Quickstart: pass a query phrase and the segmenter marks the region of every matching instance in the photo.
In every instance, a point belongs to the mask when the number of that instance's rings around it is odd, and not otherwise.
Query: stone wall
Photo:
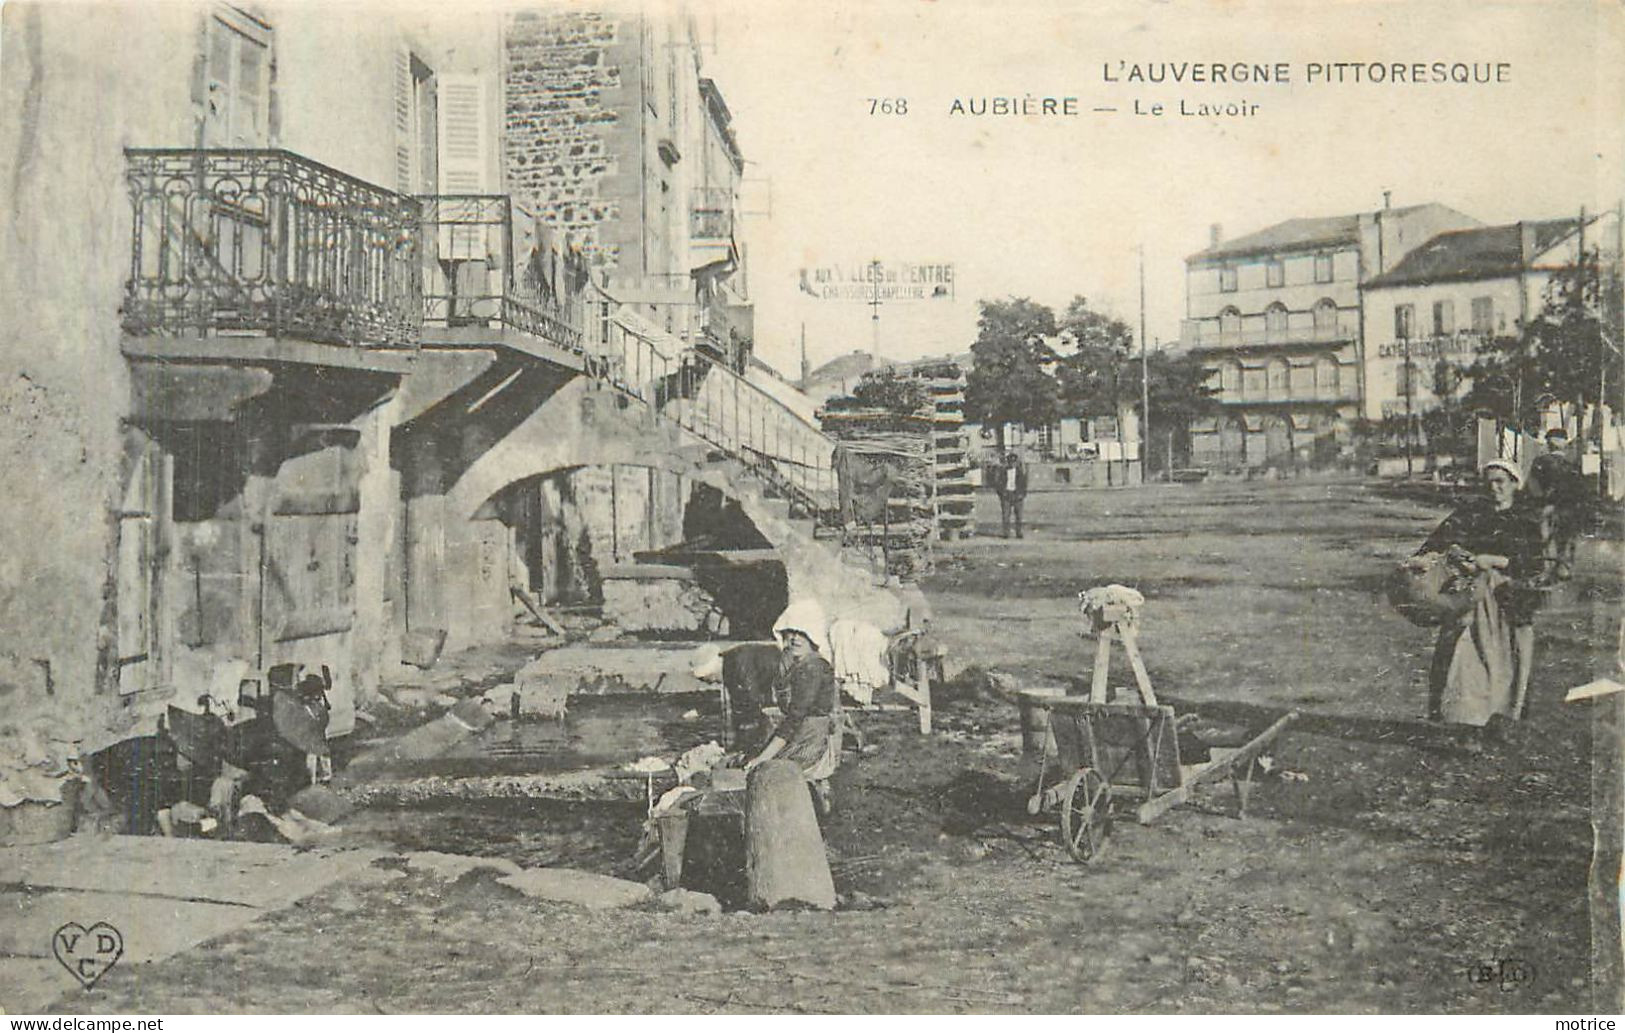
[[[641,406],[578,378],[561,389],[471,466],[446,496],[446,521],[469,520],[502,487],[524,478],[582,466],[650,467],[682,476],[687,484],[705,484],[738,501],[743,513],[783,558],[790,598],[808,595],[820,600],[829,612],[838,612],[893,631],[903,624],[903,608],[896,596],[879,584],[860,559],[814,539],[784,514],[784,502],[763,497],[759,486],[736,461],[710,461],[711,446],[666,420],[653,420]]]
[[[627,260],[637,272],[641,230],[640,21],[607,13],[523,11],[511,16],[506,35],[504,164],[508,187],[515,197],[578,243],[593,264],[613,269]]]
[[[188,143],[190,55],[175,40],[193,40],[195,10],[181,5],[84,5],[16,3],[1,10],[6,60],[0,64],[0,198],[0,245],[9,259],[0,265],[0,294],[9,304],[0,328],[0,454],[7,456],[7,483],[0,495],[0,715],[12,722],[40,714],[62,738],[79,738],[89,723],[117,710],[117,695],[107,682],[113,659],[113,517],[126,467],[119,429],[130,391],[119,345],[118,310],[129,265],[130,209],[124,178],[123,147]]]

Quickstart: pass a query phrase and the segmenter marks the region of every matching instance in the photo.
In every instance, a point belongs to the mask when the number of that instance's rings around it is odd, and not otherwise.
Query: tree
[[[1622,291],[1619,266],[1611,262],[1605,268],[1595,247],[1574,263],[1554,273],[1546,286],[1542,309],[1517,336],[1495,339],[1468,372],[1475,378],[1467,403],[1527,429],[1538,425],[1541,400],[1550,397],[1579,411],[1619,393],[1618,377],[1604,377],[1616,370],[1621,348],[1615,329],[1620,325]]]
[[[1066,413],[1080,418],[1119,417],[1125,408],[1132,408],[1140,393],[1140,372],[1133,351],[1135,341],[1133,331],[1122,320],[1090,308],[1087,299],[1080,294],[1069,303],[1059,323],[1060,331],[1074,342],[1076,351],[1060,360],[1057,371],[1061,397]]]
[[[1181,443],[1180,454],[1186,454],[1192,420],[1218,413],[1222,407],[1217,398],[1217,390],[1210,385],[1212,371],[1201,358],[1191,355],[1154,351],[1147,356],[1148,393],[1151,423],[1168,443],[1164,455],[1168,470],[1174,466],[1175,440]]]
[[[981,301],[977,340],[972,346],[973,366],[967,377],[965,412],[968,420],[997,428],[998,448],[1005,449],[1004,426],[1013,422],[1027,428],[1047,426],[1058,416],[1058,384],[1047,368],[1057,359],[1046,339],[1055,335],[1057,327],[1052,309],[1025,298],[1013,298],[1002,301]]]
[[[1082,418],[1109,416],[1119,419],[1126,411],[1138,409],[1142,394],[1142,374],[1152,417],[1167,435],[1168,448],[1163,453],[1171,465],[1174,439],[1188,438],[1190,420],[1218,411],[1214,390],[1207,385],[1212,373],[1199,358],[1156,351],[1148,354],[1143,372],[1133,331],[1124,321],[1090,307],[1085,297],[1074,297],[1060,320],[1060,331],[1076,343],[1077,351],[1061,360],[1058,370],[1064,409]],[[1145,457],[1149,461],[1151,450],[1147,447]]]
[[[1462,365],[1447,358],[1438,358],[1432,368],[1431,388],[1440,405],[1421,412],[1419,421],[1420,427],[1426,439],[1428,454],[1433,455],[1460,456],[1472,450],[1473,438],[1470,413],[1464,411],[1457,396],[1465,382],[1465,370]]]

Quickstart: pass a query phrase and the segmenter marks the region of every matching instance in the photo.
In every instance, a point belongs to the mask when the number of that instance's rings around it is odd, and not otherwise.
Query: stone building
[[[875,590],[792,519],[783,491],[812,492],[804,464],[777,470],[773,452],[794,436],[800,456],[828,456],[828,443],[727,367],[696,377],[691,355],[722,352],[697,322],[690,341],[629,334],[638,317],[596,283],[567,226],[505,193],[502,20],[456,14],[379,18],[375,10],[210,3],[160,5],[8,4],[0,97],[16,116],[0,125],[10,203],[0,220],[11,261],[0,267],[0,290],[10,303],[0,348],[0,443],[13,458],[11,490],[0,494],[0,800],[10,804],[14,765],[42,735],[89,753],[153,731],[165,708],[287,662],[333,671],[331,736],[351,731],[357,705],[402,671],[401,658],[503,638],[513,627],[516,589],[544,603],[600,592],[603,567],[691,536],[690,517],[722,506],[782,556],[785,584],[862,599]],[[683,211],[651,253],[671,250],[689,299],[736,276],[730,220],[708,213],[712,238],[729,229],[728,246],[697,250],[686,178]],[[724,180],[740,170],[718,94],[696,121],[713,143],[685,153]],[[700,387],[733,416],[729,430],[695,416]]]
[[[1201,467],[1231,469],[1310,462],[1334,455],[1362,407],[1366,362],[1361,333],[1361,283],[1396,266],[1407,253],[1440,232],[1479,225],[1475,220],[1436,203],[1332,217],[1295,218],[1225,242],[1215,225],[1210,246],[1187,259],[1187,317],[1182,326],[1181,346],[1210,361],[1223,413],[1192,424],[1192,462]]]
[[[1364,327],[1365,354],[1363,415],[1370,420],[1417,415],[1440,404],[1436,388],[1449,385],[1461,392],[1467,385],[1460,375],[1496,337],[1516,337],[1545,304],[1546,289],[1554,273],[1576,263],[1582,234],[1579,218],[1523,222],[1442,233],[1407,254],[1397,265],[1365,282]],[[1618,213],[1609,212],[1586,219],[1583,234],[1588,252],[1600,248],[1610,261],[1618,262]],[[1435,370],[1441,359],[1450,365],[1445,384],[1436,383]]]
[[[582,249],[607,295],[656,325],[743,371],[750,353],[753,329],[742,251],[736,233],[744,162],[720,88],[702,73],[701,52],[693,21],[652,7],[537,9],[512,13],[505,28],[505,167],[513,195]]]
[[[38,708],[53,712],[57,730],[90,751],[144,727],[173,694],[229,660],[259,672],[278,662],[330,665],[336,676],[332,733],[348,731],[356,695],[376,687],[389,639],[396,497],[389,443],[402,381],[416,365],[422,316],[418,208],[404,190],[432,189],[425,133],[432,110],[412,105],[443,60],[442,40],[358,12],[218,4],[133,6],[14,5],[6,9],[5,100],[21,116],[3,129],[14,164],[7,232],[16,260],[6,264],[6,297],[47,299],[8,318],[3,433],[23,472],[4,519],[6,666],[7,716]],[[346,39],[346,61],[331,61],[333,37]]]

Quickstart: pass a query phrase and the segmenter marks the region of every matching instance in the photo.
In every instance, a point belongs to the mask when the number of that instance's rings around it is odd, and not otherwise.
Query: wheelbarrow
[[[1290,711],[1250,738],[1222,735],[1198,736],[1210,754],[1207,760],[1190,766],[1181,762],[1180,723],[1172,706],[1114,702],[1098,703],[1086,698],[1043,696],[1032,701],[1048,710],[1053,751],[1046,750],[1037,791],[1027,804],[1030,814],[1059,808],[1061,842],[1072,858],[1085,863],[1100,853],[1111,826],[1114,800],[1138,797],[1134,812],[1139,824],[1150,824],[1170,809],[1189,800],[1197,786],[1229,778],[1236,789],[1237,817],[1243,817],[1259,755],[1299,714]]]
[[[1197,786],[1229,777],[1235,787],[1238,816],[1243,816],[1259,755],[1299,715],[1289,712],[1249,739],[1244,729],[1191,729],[1192,714],[1181,721],[1172,707],[1158,702],[1139,648],[1140,609],[1145,600],[1136,590],[1111,584],[1078,594],[1082,612],[1097,643],[1088,698],[1023,693],[1024,709],[1048,710],[1049,731],[1037,789],[1027,806],[1032,815],[1059,806],[1061,842],[1074,859],[1084,863],[1099,854],[1110,828],[1114,793],[1133,788],[1140,799],[1135,814],[1140,824],[1150,824],[1167,810],[1189,800]],[[1132,667],[1139,702],[1114,702],[1108,689],[1111,646],[1119,641]],[[1181,761],[1180,731],[1209,755],[1203,762],[1188,766]],[[1045,779],[1052,771],[1058,777],[1046,788]]]

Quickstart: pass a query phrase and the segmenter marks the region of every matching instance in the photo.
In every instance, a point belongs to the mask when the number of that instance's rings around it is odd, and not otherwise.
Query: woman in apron
[[[759,753],[746,766],[747,771],[770,759],[789,759],[800,765],[821,809],[827,813],[829,800],[828,779],[839,764],[839,736],[838,689],[833,668],[829,660],[828,624],[818,603],[811,599],[792,602],[774,624],[774,634],[781,640],[782,662],[774,688],[774,698],[783,715]]]

